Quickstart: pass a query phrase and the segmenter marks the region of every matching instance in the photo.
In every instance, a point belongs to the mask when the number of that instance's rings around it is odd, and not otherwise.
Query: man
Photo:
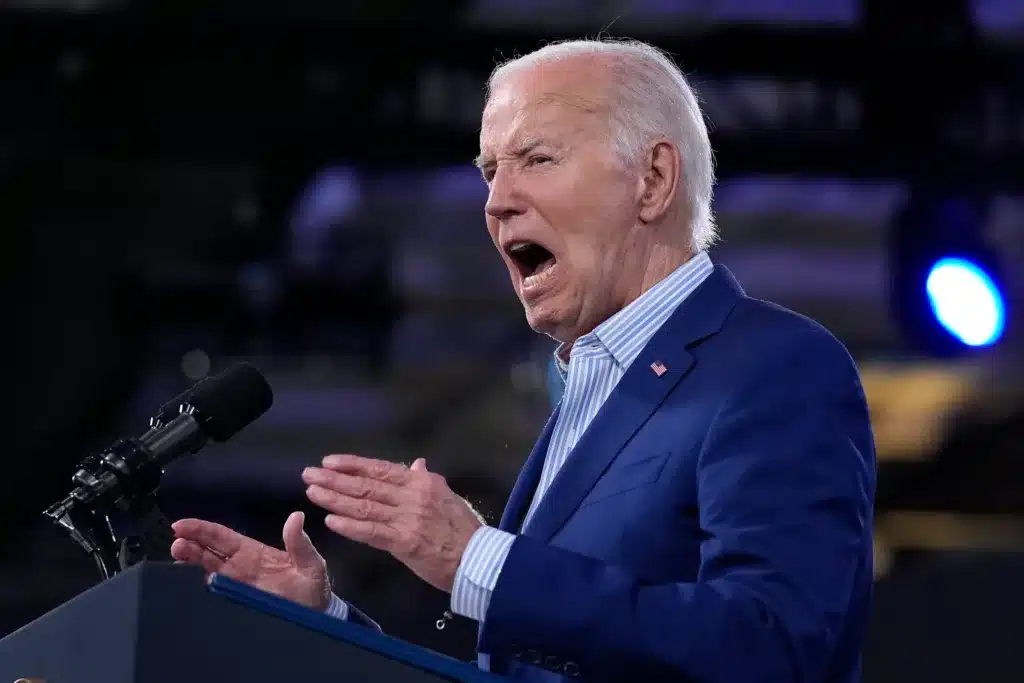
[[[704,250],[715,238],[711,206],[713,167],[707,132],[694,95],[675,66],[653,47],[634,42],[586,41],[552,45],[500,67],[492,76],[481,128],[479,165],[489,189],[485,220],[533,328],[562,342],[556,355],[566,382],[564,395],[523,468],[498,528],[486,526],[421,458],[409,468],[350,455],[332,455],[303,474],[310,500],[327,511],[326,526],[341,535],[390,552],[420,577],[452,595],[451,610],[480,622],[480,664],[517,680],[761,682],[851,682],[859,679],[861,645],[870,595],[874,452],[867,410],[855,366],[842,345],[815,322],[747,296],[724,268],[713,266]],[[173,556],[239,578],[338,616],[366,623],[367,619],[330,593],[323,561],[303,533],[301,513],[294,513],[284,525],[284,553],[199,519],[179,521]]]

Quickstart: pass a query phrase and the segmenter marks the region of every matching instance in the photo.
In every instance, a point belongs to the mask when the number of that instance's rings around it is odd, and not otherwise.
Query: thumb
[[[412,464],[410,468],[411,471],[427,471],[426,462],[425,458],[417,458]]]
[[[321,557],[304,530],[304,513],[300,511],[295,511],[287,519],[283,528],[283,539],[285,550],[298,568],[312,568],[318,566],[321,562]]]

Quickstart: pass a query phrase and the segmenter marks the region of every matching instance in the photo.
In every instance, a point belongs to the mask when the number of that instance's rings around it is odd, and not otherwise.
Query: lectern
[[[494,683],[503,680],[464,662],[392,638],[367,627],[341,621],[254,590],[216,593],[208,586],[200,569],[183,565],[142,563],[98,585],[0,641],[0,683],[10,683],[23,678],[59,683],[281,683],[294,681],[336,683],[430,683],[441,682]]]

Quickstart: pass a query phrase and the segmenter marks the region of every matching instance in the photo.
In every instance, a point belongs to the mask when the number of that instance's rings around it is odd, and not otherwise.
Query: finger
[[[420,471],[425,472],[427,471],[426,462],[425,458],[419,458],[413,462],[410,468],[411,471]]]
[[[211,549],[217,554],[228,558],[238,552],[246,538],[242,535],[229,528],[219,524],[197,519],[182,519],[173,523],[172,528],[178,538],[192,541],[201,546]]]
[[[317,485],[353,498],[364,498],[374,500],[389,505],[400,505],[402,498],[402,489],[393,484],[363,476],[354,476],[323,468],[309,467],[303,471],[303,480],[309,485]]]
[[[349,454],[326,456],[322,462],[324,467],[341,473],[360,476],[364,476],[398,485],[402,485],[409,481],[410,470],[399,464],[381,460],[371,459]]]
[[[170,550],[172,558],[178,562],[202,567],[207,572],[216,572],[221,571],[225,564],[225,560],[209,549],[201,546],[194,542],[179,537],[173,542]]]
[[[348,518],[332,515],[328,515],[325,520],[326,526],[334,532],[351,540],[365,544],[380,550],[391,552],[398,545],[399,535],[396,530],[382,523]]]
[[[318,567],[322,561],[321,557],[309,537],[304,530],[304,513],[299,510],[290,514],[284,525],[282,534],[285,550],[297,566],[303,568],[311,568]]]
[[[389,522],[397,516],[399,508],[365,498],[353,498],[319,486],[314,485],[307,488],[307,496],[312,502],[330,512],[350,519]]]

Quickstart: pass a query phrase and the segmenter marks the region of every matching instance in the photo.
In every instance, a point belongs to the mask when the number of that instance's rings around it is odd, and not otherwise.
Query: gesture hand
[[[439,589],[450,592],[464,551],[475,532],[483,525],[483,521],[470,505],[451,490],[442,476],[428,471],[424,459],[419,459],[409,468],[394,463],[348,455],[333,455],[325,457],[321,468],[309,467],[303,473],[309,499],[330,513],[325,520],[327,527],[339,535],[390,553],[418,576]]]
[[[199,566],[208,572],[215,572],[317,610],[325,610],[330,602],[331,592],[325,560],[315,548],[303,528],[304,516],[303,512],[293,512],[286,521],[283,528],[284,552],[238,533],[222,525],[198,519],[182,519],[171,525],[177,537],[171,547],[171,555],[175,560]]]

